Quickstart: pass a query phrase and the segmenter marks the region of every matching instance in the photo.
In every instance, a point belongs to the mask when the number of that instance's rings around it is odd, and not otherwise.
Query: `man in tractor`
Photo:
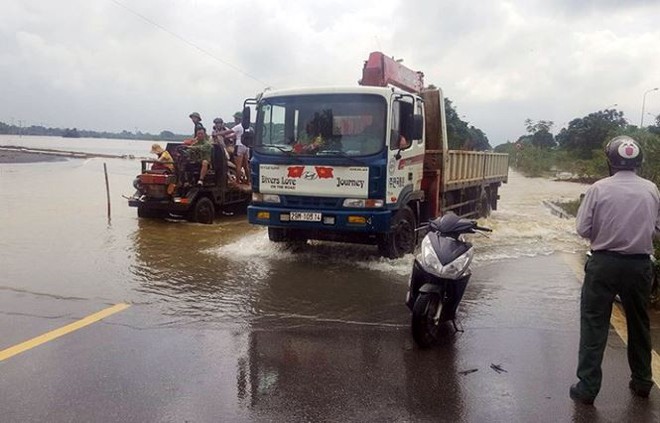
[[[212,144],[210,143],[205,129],[203,128],[197,130],[195,138],[192,145],[186,146],[181,150],[181,156],[184,162],[180,168],[185,169],[185,162],[201,164],[200,174],[196,185],[202,186],[205,178],[210,166],[212,154]]]

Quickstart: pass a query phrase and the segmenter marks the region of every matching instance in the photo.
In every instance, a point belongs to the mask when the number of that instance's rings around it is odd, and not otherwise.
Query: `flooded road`
[[[52,163],[3,165],[0,182],[4,200],[0,205],[1,257],[6,279],[1,289],[19,288],[26,291],[68,297],[97,298],[111,303],[124,302],[151,306],[164,316],[215,325],[245,324],[255,319],[271,319],[274,323],[291,317],[396,324],[405,321],[406,310],[401,308],[400,292],[407,282],[412,255],[395,261],[378,258],[374,247],[317,242],[308,244],[304,251],[294,253],[269,242],[264,228],[250,226],[243,215],[221,217],[211,226],[172,221],[137,219],[135,209],[127,207],[122,195],[132,195],[131,182],[139,165],[136,161],[91,159]],[[502,197],[501,206],[486,223],[495,229],[491,238],[477,238],[476,268],[489,262],[551,254],[557,251],[577,252],[587,245],[575,236],[572,221],[553,217],[542,207],[541,200],[549,198],[576,198],[585,188],[576,184],[524,179],[514,174]],[[102,162],[107,162],[110,174],[112,219],[107,221],[102,169]]]
[[[39,421],[48,416],[56,421],[309,421],[485,421],[564,421],[576,416],[590,420],[635,417],[637,421],[656,421],[659,398],[655,395],[651,407],[632,407],[620,379],[626,381],[624,344],[612,334],[605,363],[617,363],[617,370],[605,374],[601,415],[575,410],[567,395],[577,360],[579,278],[575,271],[588,245],[574,233],[574,220],[555,217],[541,203],[546,200],[573,200],[586,190],[585,185],[525,178],[513,172],[501,191],[499,207],[484,224],[495,229],[491,237],[472,237],[477,249],[473,273],[459,317],[464,331],[443,347],[424,352],[414,348],[409,332],[409,313],[403,303],[413,256],[391,261],[377,257],[375,247],[313,242],[295,254],[268,241],[265,229],[250,226],[243,215],[219,217],[214,225],[139,219],[121,196],[133,194],[131,183],[140,163],[130,160],[89,159],[50,163],[0,165],[0,313],[0,350],[59,327],[116,303],[128,303],[131,307],[101,322],[0,363],[2,404],[12,421]],[[110,175],[112,219],[107,221],[102,163],[106,162]],[[506,373],[492,371],[490,364],[502,365]]]

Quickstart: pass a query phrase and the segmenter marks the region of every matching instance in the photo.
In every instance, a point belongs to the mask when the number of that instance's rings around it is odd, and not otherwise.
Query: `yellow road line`
[[[615,303],[613,308],[610,322],[621,339],[627,345],[628,336],[627,335],[627,325],[625,315],[619,303]],[[580,282],[584,280],[584,275],[583,264],[578,262],[575,256],[563,255],[564,259],[574,272]],[[660,388],[660,356],[656,351],[652,349],[652,367],[653,379],[656,385]]]
[[[130,306],[127,304],[121,303],[100,311],[75,322],[55,330],[46,333],[1,351],[0,352],[0,361],[4,360],[45,343],[82,328],[123,310]]]

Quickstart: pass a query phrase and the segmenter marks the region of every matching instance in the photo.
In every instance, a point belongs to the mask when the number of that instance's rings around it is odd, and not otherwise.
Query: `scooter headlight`
[[[442,265],[439,260],[433,248],[430,240],[428,236],[423,238],[421,245],[421,251],[418,257],[418,260],[421,264],[423,268],[434,275],[439,276],[442,271]]]
[[[474,251],[472,247],[463,254],[451,262],[443,266],[433,248],[428,236],[423,239],[421,246],[421,252],[418,258],[419,261],[425,270],[439,277],[453,280],[461,278],[463,276],[472,260],[474,255]]]

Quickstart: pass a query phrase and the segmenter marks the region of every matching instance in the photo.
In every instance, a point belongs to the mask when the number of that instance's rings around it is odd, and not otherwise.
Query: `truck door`
[[[413,97],[396,95],[392,103],[389,137],[387,203],[396,203],[401,195],[406,193],[420,190],[423,173],[424,148],[423,139],[414,139],[413,123],[414,107],[422,108],[420,100],[413,103]]]

